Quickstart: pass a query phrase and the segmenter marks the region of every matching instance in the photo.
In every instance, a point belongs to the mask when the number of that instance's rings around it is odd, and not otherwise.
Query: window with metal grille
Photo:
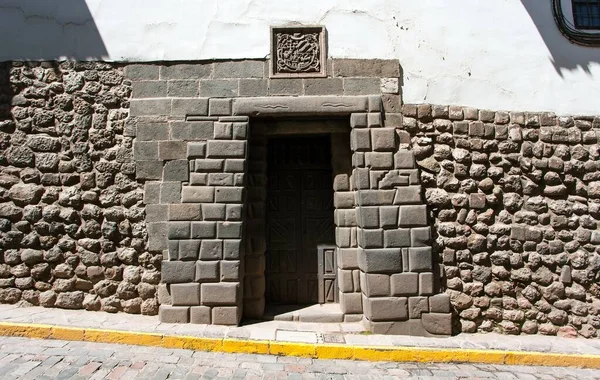
[[[579,29],[600,29],[600,0],[572,0],[573,10],[573,15],[575,27]]]

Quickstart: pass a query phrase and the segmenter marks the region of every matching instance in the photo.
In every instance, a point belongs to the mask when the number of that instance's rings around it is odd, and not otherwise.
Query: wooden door
[[[266,254],[267,266],[266,274],[267,292],[267,301],[273,304],[310,304],[319,302],[319,288],[317,244],[334,243],[333,198],[330,147],[329,136],[309,137],[274,138],[269,140],[267,174],[268,178],[267,199],[267,250]]]

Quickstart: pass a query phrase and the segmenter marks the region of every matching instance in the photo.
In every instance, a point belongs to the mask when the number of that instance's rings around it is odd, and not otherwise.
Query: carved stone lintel
[[[367,96],[306,96],[304,97],[269,97],[247,98],[236,98],[233,102],[233,115],[237,116],[241,115],[254,116],[284,115],[288,116],[305,115],[347,115],[357,112],[368,112],[370,103],[375,103],[375,99],[371,99]]]
[[[271,27],[271,77],[326,77],[327,58],[325,41],[326,39],[326,33],[324,27],[320,26],[311,26],[307,27]]]

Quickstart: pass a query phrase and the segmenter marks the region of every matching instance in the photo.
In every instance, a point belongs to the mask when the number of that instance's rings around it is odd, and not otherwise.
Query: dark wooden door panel
[[[267,227],[267,300],[272,303],[291,304],[317,303],[319,299],[319,285],[317,244],[334,242],[333,203],[332,177],[330,161],[329,137],[294,138],[271,139],[268,146]]]

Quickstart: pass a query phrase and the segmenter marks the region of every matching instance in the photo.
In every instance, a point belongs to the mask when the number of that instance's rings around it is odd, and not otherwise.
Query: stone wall
[[[158,304],[155,294],[160,278],[160,255],[149,253],[146,248],[147,236],[142,199],[142,185],[135,181],[136,169],[132,154],[134,131],[126,122],[132,85],[125,79],[121,65],[101,63],[46,62],[31,63],[16,62],[0,64],[0,303],[20,303],[64,308],[150,314],[158,313]]]
[[[440,259],[445,276],[442,280],[457,315],[458,331],[469,332],[493,330],[509,334],[531,334],[596,336],[600,325],[600,147],[600,117],[560,117],[547,113],[497,112],[467,108],[422,104],[403,106],[402,130],[409,134],[432,217],[435,234],[435,249]]]

